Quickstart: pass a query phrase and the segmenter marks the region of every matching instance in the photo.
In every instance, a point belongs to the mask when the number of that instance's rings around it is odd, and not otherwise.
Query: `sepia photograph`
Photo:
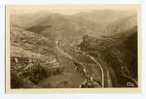
[[[83,90],[94,89],[100,90],[108,88],[116,89],[124,88],[125,90],[130,89],[136,89],[140,88],[140,77],[139,52],[139,27],[139,5],[43,5],[34,5],[30,6],[26,5],[16,6],[6,6],[6,89],[12,90],[27,89],[31,89],[35,90],[42,89],[54,90],[62,89],[66,90],[71,89],[78,89]]]

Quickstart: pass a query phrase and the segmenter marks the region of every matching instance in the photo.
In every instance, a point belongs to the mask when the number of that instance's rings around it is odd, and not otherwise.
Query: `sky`
[[[18,5],[20,6],[6,6],[9,8],[7,8],[13,15],[13,13],[17,14],[17,13],[19,14],[24,13],[28,13],[39,12],[37,11],[41,12],[43,11],[56,13],[67,14],[72,14],[82,12],[86,12],[90,10],[119,10],[132,12],[136,12],[139,7],[138,5],[45,5],[41,6],[37,5],[37,6],[32,5],[34,6],[26,5],[20,5],[22,6]]]

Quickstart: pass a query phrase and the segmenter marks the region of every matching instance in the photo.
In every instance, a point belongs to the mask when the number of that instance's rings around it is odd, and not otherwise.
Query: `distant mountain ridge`
[[[19,15],[11,16],[11,23],[21,27],[27,30],[45,35],[46,36],[50,34],[57,36],[59,38],[61,37],[62,39],[64,37],[70,39],[72,38],[72,35],[77,36],[77,38],[80,37],[85,34],[94,35],[92,36],[108,35],[108,33],[113,33],[113,31],[115,31],[118,24],[125,23],[129,25],[120,25],[124,28],[122,29],[127,28],[131,25],[134,25],[135,23],[132,24],[126,21],[136,18],[136,16],[135,14],[131,15],[132,14],[127,12],[121,11],[121,12],[109,10],[102,10],[100,11],[95,11],[79,13],[71,15],[67,15],[46,13],[43,12],[41,15],[41,13],[37,13],[28,15]],[[120,32],[120,29],[119,31],[116,32]],[[122,20],[121,21],[121,22],[118,21]],[[132,21],[135,22],[135,20]],[[123,27],[124,26],[126,27]],[[63,34],[63,37],[62,36]]]

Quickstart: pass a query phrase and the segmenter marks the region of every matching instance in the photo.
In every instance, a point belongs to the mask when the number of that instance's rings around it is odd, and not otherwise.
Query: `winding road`
[[[88,77],[87,74],[88,76],[86,68],[84,65],[85,64],[83,64],[79,61],[74,58],[63,50],[59,47],[61,43],[60,43],[58,39],[56,42],[56,47],[57,51],[67,58],[75,62],[76,63],[80,64],[82,66],[83,70],[83,72],[86,74],[84,75]],[[105,80],[104,79],[104,75],[105,77],[103,67],[101,65],[95,58],[89,55],[84,52],[80,51],[82,54],[90,58],[96,65],[100,70],[101,72],[101,77],[102,75],[101,80],[102,87],[104,87]],[[109,73],[105,73],[108,74],[105,76],[109,77]],[[108,84],[111,85],[110,80]],[[79,52],[79,51],[78,50],[78,52]],[[90,77],[91,77],[91,76],[90,75]],[[93,78],[93,77],[92,76],[92,78]]]

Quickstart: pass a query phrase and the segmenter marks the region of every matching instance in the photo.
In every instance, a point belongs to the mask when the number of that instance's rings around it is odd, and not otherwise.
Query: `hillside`
[[[95,11],[77,13],[70,15],[66,15],[57,13],[53,13],[37,12],[29,14],[25,13],[17,14],[11,14],[10,41],[11,39],[11,62],[12,72],[15,79],[19,78],[18,83],[24,85],[25,81],[21,80],[21,75],[28,82],[28,86],[21,86],[26,88],[31,86],[36,88],[77,88],[82,86],[84,81],[94,79],[95,86],[91,87],[128,87],[127,82],[133,83],[129,86],[132,87],[138,86],[134,83],[137,82],[137,32],[137,15],[134,13],[132,13],[121,11],[103,10]],[[17,84],[13,83],[14,87],[12,88],[17,88]],[[104,72],[102,73],[100,65],[101,65]]]
[[[132,32],[131,35],[124,37],[124,40],[122,35],[120,36],[118,35],[119,38],[115,40],[114,36],[110,37],[110,41],[106,38],[102,39],[98,39],[94,37],[86,36],[83,41],[79,46],[81,50],[87,53],[92,56],[93,56],[104,66],[105,70],[110,70],[110,72],[113,82],[115,82],[116,83],[112,86],[120,87],[123,86],[127,86],[123,84],[125,83],[122,77],[126,77],[128,78],[130,82],[132,79],[136,79],[133,81],[136,81],[138,76],[137,71],[137,36],[137,32]]]

